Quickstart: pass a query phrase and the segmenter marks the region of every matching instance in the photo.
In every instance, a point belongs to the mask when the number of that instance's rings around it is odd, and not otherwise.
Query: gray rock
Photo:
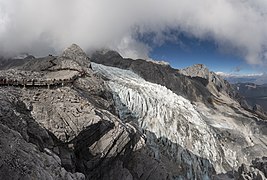
[[[258,169],[253,167],[254,166],[248,166],[244,164],[242,164],[241,167],[238,168],[237,179],[244,180],[263,180],[267,179],[263,172]]]
[[[197,78],[200,80],[201,80],[200,78],[207,80],[205,86],[207,86],[208,90],[215,95],[222,91],[228,94],[232,97],[234,97],[234,94],[235,92],[228,82],[224,80],[224,79],[213,72],[209,71],[207,67],[205,65],[201,64],[198,64],[179,70],[179,74],[180,73],[193,78]]]
[[[144,176],[148,177],[150,172],[146,172],[145,167],[147,169],[156,167],[161,163],[152,159],[146,155],[146,151],[141,151],[145,146],[145,141],[141,133],[132,126],[124,123],[117,117],[112,96],[103,79],[94,74],[90,67],[90,61],[84,52],[77,45],[73,45],[64,51],[62,56],[56,57],[49,56],[43,59],[31,59],[23,64],[0,72],[3,77],[14,78],[18,79],[23,78],[29,79],[36,78],[43,80],[48,78],[53,79],[63,79],[71,77],[73,72],[86,70],[86,75],[77,78],[71,83],[64,86],[59,85],[48,88],[35,85],[23,88],[18,86],[9,86],[5,85],[0,87],[0,115],[1,119],[0,130],[1,150],[0,152],[2,168],[0,172],[1,179],[45,179],[119,179],[136,179],[139,177],[134,172],[141,171]],[[148,162],[143,162],[143,166],[139,167],[134,157],[146,157]],[[163,171],[162,178],[166,176],[167,172]],[[40,67],[32,71],[31,67]]]
[[[67,177],[74,180],[81,180],[86,178],[82,173],[71,173],[62,168],[60,158],[56,154],[51,151],[47,151],[44,149],[53,147],[54,143],[48,132],[37,124],[26,109],[24,104],[20,101],[11,93],[7,93],[1,89],[0,116],[1,120],[0,125],[0,163],[1,168],[0,173],[0,179],[63,179]]]
[[[80,65],[85,68],[91,67],[90,66],[90,61],[86,54],[78,45],[74,44],[73,44],[65,50],[64,51],[61,56],[61,58],[66,59],[70,59],[75,61]]]

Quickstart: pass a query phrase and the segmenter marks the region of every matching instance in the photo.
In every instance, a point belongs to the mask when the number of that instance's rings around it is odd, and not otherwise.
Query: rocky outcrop
[[[189,77],[197,79],[202,80],[201,82],[205,82],[205,85],[212,94],[217,95],[220,93],[224,93],[223,92],[227,94],[231,97],[235,98],[236,94],[236,93],[229,83],[226,81],[221,77],[215,73],[210,71],[209,70],[205,65],[201,64],[195,64],[195,65],[188,67],[184,69],[179,70],[179,73],[183,74]]]
[[[68,172],[63,168],[61,159],[51,150],[54,145],[53,139],[52,139],[47,131],[41,127],[39,125],[30,115],[30,110],[26,108],[25,104],[14,95],[12,91],[9,93],[4,89],[0,89],[0,96],[1,100],[0,107],[0,143],[1,141],[0,154],[1,157],[0,162],[0,179],[70,179],[81,180],[86,178],[82,173],[74,173]]]
[[[224,177],[226,177],[230,179],[247,180],[263,180],[267,179],[267,158],[265,157],[261,157],[263,158],[257,158],[254,160],[253,160],[251,165],[242,164],[238,169],[237,171],[228,172]],[[230,178],[231,177],[233,178]]]
[[[37,59],[32,59],[12,69],[8,69],[0,72],[3,77],[8,77],[16,79],[39,79],[44,81],[51,79],[60,80],[68,79],[81,71],[85,72],[83,76],[78,76],[72,81],[64,85],[49,86],[51,87],[34,85],[24,87],[13,84],[4,85],[0,87],[1,95],[0,108],[1,124],[0,122],[1,136],[1,152],[0,150],[1,162],[0,177],[7,179],[108,179],[159,179],[167,179],[169,174],[162,164],[152,156],[153,152],[149,147],[146,147],[144,134],[140,131],[133,124],[123,122],[118,118],[111,92],[104,82],[104,80],[93,72],[90,68],[90,61],[84,52],[77,45],[73,45],[64,51],[63,55],[56,57],[49,56],[45,58]],[[33,71],[29,71],[31,66],[40,68]]]
[[[68,59],[72,60],[78,63],[81,67],[86,68],[90,67],[90,61],[86,54],[78,45],[74,44],[73,44],[65,50],[62,54],[60,58],[61,60],[65,60]]]
[[[201,64],[195,64],[195,65],[188,67],[184,69],[179,70],[179,72],[187,76],[196,77],[200,77],[206,79],[210,81],[212,81],[210,74],[211,76],[211,74],[207,67],[205,65]]]
[[[258,169],[262,172],[263,172],[266,178],[267,178],[267,157],[264,157],[260,158],[262,159],[258,158],[252,161],[252,165],[253,167]]]
[[[213,95],[217,96],[221,93],[223,93],[229,96],[233,99],[239,102],[239,103],[243,108],[256,114],[261,118],[263,119],[267,119],[267,116],[265,111],[259,104],[255,104],[257,101],[265,107],[265,99],[264,93],[266,94],[264,90],[264,87],[258,86],[254,84],[249,83],[247,84],[239,84],[231,85],[225,80],[220,76],[214,73],[215,72],[210,72],[206,66],[202,64],[197,64],[190,67],[184,68],[186,69],[179,70],[179,72],[185,75],[199,80],[204,83],[207,88]]]
[[[255,168],[247,166],[244,164],[242,164],[240,168],[239,167],[238,172],[237,179],[242,180],[262,180],[266,179],[265,175],[259,170]]]

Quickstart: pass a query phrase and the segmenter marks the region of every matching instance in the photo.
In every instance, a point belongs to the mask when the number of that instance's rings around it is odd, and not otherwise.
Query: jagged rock
[[[179,72],[187,76],[195,77],[199,77],[210,80],[210,73],[208,69],[205,65],[201,64],[195,64],[195,65],[188,67],[184,69],[179,70]]]
[[[267,178],[267,157],[263,157],[260,159],[261,158],[256,158],[256,159],[252,161],[252,165],[253,167],[258,169],[263,172],[266,178]]]
[[[64,51],[61,56],[61,58],[70,59],[75,61],[81,66],[85,68],[91,67],[90,66],[90,61],[86,54],[78,45],[74,44],[73,44],[65,50]]]
[[[193,78],[199,78],[199,80],[204,79],[206,79],[208,82],[205,84],[211,93],[212,92],[213,94],[217,94],[222,91],[227,93],[228,94],[233,98],[235,93],[229,83],[219,76],[213,72],[209,71],[207,67],[205,65],[201,64],[197,64],[192,66],[179,70],[179,74],[180,73]]]
[[[238,169],[237,173],[236,178],[242,180],[263,180],[267,179],[266,177],[266,173],[262,172],[261,170],[265,171],[267,166],[267,164],[265,161],[265,165],[263,162],[259,162],[259,159],[257,159],[253,162],[253,165],[249,166],[242,164]]]
[[[263,180],[267,179],[267,158],[265,157],[261,157],[263,158],[257,158],[254,160],[252,160],[252,164],[250,165],[242,164],[234,174],[235,179],[242,180]]]
[[[62,168],[60,159],[56,154],[45,149],[54,147],[54,143],[48,132],[37,124],[31,116],[25,105],[11,92],[9,93],[2,89],[1,88],[0,99],[0,140],[0,164],[1,168],[0,173],[0,179],[64,179],[66,178],[76,180],[86,179],[84,175],[80,173],[71,173]]]

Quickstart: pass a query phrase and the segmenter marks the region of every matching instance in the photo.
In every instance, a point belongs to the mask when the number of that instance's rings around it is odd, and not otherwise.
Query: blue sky
[[[267,0],[221,0],[217,1],[211,0],[200,1],[196,0],[139,0],[122,0],[112,1],[108,0],[98,1],[34,0],[0,0],[0,55],[11,56],[27,52],[36,56],[44,56],[51,53],[59,54],[67,47],[75,43],[88,52],[103,48],[116,50],[124,57],[129,57],[135,59],[140,58],[144,59],[150,57],[154,59],[170,61],[171,65],[178,68],[187,66],[197,63],[202,63],[208,66],[212,71],[223,71],[227,73],[235,73],[235,69],[239,69],[241,74],[266,72],[267,62]],[[232,54],[221,53],[222,46],[218,49],[218,44],[222,45],[230,50]],[[265,69],[255,68],[246,64],[245,62],[252,64],[265,65]],[[155,37],[151,37],[148,35],[153,33]],[[150,37],[150,41],[143,41]],[[188,36],[181,36],[181,33]],[[140,33],[143,38],[139,38]]]
[[[194,64],[204,64],[211,70],[215,72],[221,72],[237,74],[249,74],[260,73],[263,71],[257,67],[253,67],[252,65],[248,65],[244,59],[236,54],[232,53],[225,53],[220,50],[218,46],[214,41],[210,40],[201,40],[194,38],[182,36],[179,36],[177,41],[173,42],[169,41],[159,46],[155,46],[150,53],[150,57],[155,60],[162,60],[166,61],[170,63],[172,67],[177,68],[184,68],[190,66]]]

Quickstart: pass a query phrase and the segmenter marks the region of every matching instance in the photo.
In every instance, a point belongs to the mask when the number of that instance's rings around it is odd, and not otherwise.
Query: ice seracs
[[[220,158],[215,138],[210,128],[195,109],[191,102],[184,98],[174,93],[170,90],[163,86],[151,83],[146,81],[131,71],[119,69],[117,68],[104,66],[99,64],[92,63],[92,69],[109,78],[108,84],[113,92],[116,99],[117,107],[122,119],[126,119],[130,112],[132,117],[132,118],[136,120],[141,128],[146,131],[154,133],[159,138],[167,138],[173,143],[181,145],[182,147],[190,150],[195,154],[208,159],[216,164]],[[173,152],[173,157],[180,153],[178,152]],[[178,151],[180,150],[175,148],[171,151]],[[220,171],[219,166],[217,170]]]
[[[254,115],[242,109],[238,102],[234,100],[227,94],[217,91],[209,107],[200,101],[193,104],[188,100],[163,86],[149,82],[145,80],[135,73],[131,71],[92,63],[93,70],[101,74],[108,79],[107,83],[112,91],[120,117],[126,121],[130,121],[137,122],[138,126],[146,133],[149,147],[150,145],[155,152],[155,157],[160,159],[162,152],[167,152],[169,157],[179,164],[186,164],[194,173],[196,167],[203,167],[207,170],[209,166],[194,157],[188,158],[189,155],[183,154],[185,148],[197,156],[208,160],[213,166],[217,173],[225,172],[239,166],[243,163],[249,163],[252,159],[263,155],[264,143],[263,143],[265,137],[260,137],[261,131],[254,121]],[[209,81],[210,86],[213,87],[217,82]],[[206,87],[212,90],[213,93],[214,88]],[[208,71],[208,77],[212,77]],[[204,66],[196,66],[201,68]],[[159,141],[161,145],[157,145]],[[193,164],[197,166],[190,166]]]

